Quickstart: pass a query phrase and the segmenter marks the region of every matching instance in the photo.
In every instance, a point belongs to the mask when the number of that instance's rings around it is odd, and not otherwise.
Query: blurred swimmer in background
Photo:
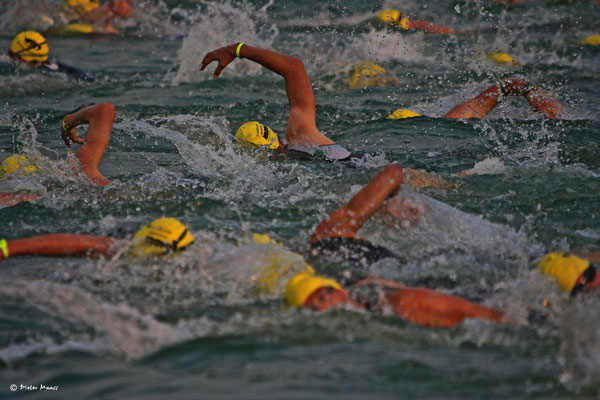
[[[132,0],[109,0],[101,6],[99,0],[65,0],[66,9],[62,16],[68,21],[68,24],[59,30],[58,33],[65,34],[109,33],[120,33],[113,23],[115,19],[120,18],[126,19],[130,18],[132,14],[132,10],[131,6]]]
[[[11,257],[31,255],[49,257],[59,257],[74,256],[85,257],[114,256],[124,251],[133,258],[145,258],[180,253],[194,242],[194,238],[185,225],[175,218],[165,217],[155,220],[141,228],[129,241],[108,237],[72,234],[53,234],[41,235],[29,238],[9,240],[0,239],[0,261]]]
[[[519,78],[512,77],[505,79],[501,82],[490,87],[476,96],[461,103],[449,111],[445,116],[446,118],[461,119],[475,118],[480,119],[485,118],[496,106],[504,97],[513,96],[523,96],[528,102],[532,109],[550,119],[557,119],[563,116],[562,112],[563,108],[561,104],[550,95],[547,91],[538,88],[531,84]],[[389,119],[397,119],[410,118],[420,116],[418,113],[408,109],[398,109],[388,116]]]
[[[290,109],[286,133],[287,144],[283,144],[279,135],[266,125],[255,121],[245,123],[236,131],[236,138],[261,146],[265,145],[274,150],[291,151],[332,160],[345,160],[351,157],[351,153],[324,135],[316,126],[315,98],[310,80],[307,74],[302,60],[269,50],[238,43],[217,49],[207,53],[202,61],[201,70],[205,69],[211,62],[217,61],[218,65],[213,75],[216,79],[226,66],[230,64],[236,57],[249,59],[280,75],[285,79],[286,89]]]
[[[385,9],[378,14],[378,20],[386,23],[393,27],[397,27],[403,30],[422,31],[427,33],[448,35],[450,34],[461,33],[460,31],[441,25],[426,21],[413,19],[409,19],[405,14],[395,9]]]
[[[93,78],[83,71],[72,66],[56,61],[49,61],[49,46],[44,36],[37,32],[33,31],[26,31],[18,34],[11,42],[8,52],[9,57],[13,60],[32,68],[47,72],[56,72],[63,73],[70,77],[86,81],[93,81]]]
[[[115,109],[113,103],[101,103],[88,106],[80,110],[65,116],[62,121],[61,132],[62,139],[69,148],[72,143],[82,144],[74,155],[69,154],[66,161],[71,165],[74,173],[81,171],[95,184],[101,186],[106,185],[111,182],[99,172],[98,167],[103,157],[109,141],[115,117]],[[4,160],[0,167],[0,178],[5,179],[16,173],[34,174],[40,170],[32,159],[20,154],[10,156]],[[13,205],[20,201],[37,199],[37,196],[33,195],[10,193],[0,193],[0,205]],[[83,124],[89,124],[88,129],[84,139],[79,137],[76,127]]]
[[[494,108],[503,97],[514,96],[523,96],[534,110],[542,114],[549,119],[555,119],[561,117],[562,106],[547,92],[523,80],[516,78],[507,78],[499,84],[490,87],[475,97],[465,101],[455,107],[444,116],[450,118],[483,118],[494,109]]]

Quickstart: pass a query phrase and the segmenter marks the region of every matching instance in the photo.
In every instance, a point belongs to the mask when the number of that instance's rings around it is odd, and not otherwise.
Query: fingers
[[[202,62],[200,70],[203,71],[208,65],[214,61],[218,61],[218,59],[214,56],[213,52],[209,52],[211,53],[207,53]],[[219,61],[219,64],[215,70],[213,74],[214,78],[217,78],[221,73],[225,67],[225,65],[222,65]]]
[[[218,78],[218,77],[221,73],[225,67],[223,64],[222,66],[219,62],[219,64],[215,70],[213,74],[214,78]]]
[[[70,136],[70,140],[72,140],[74,142],[79,144],[83,144],[84,143],[84,139],[80,138],[77,134],[78,133],[74,132],[75,133]]]
[[[70,147],[71,141],[69,137],[69,132],[64,130],[65,129],[61,129],[61,137],[67,147]]]
[[[213,61],[214,61],[214,58],[212,58],[212,53],[207,53],[203,59],[202,61],[200,70],[203,71],[206,67],[208,65]]]

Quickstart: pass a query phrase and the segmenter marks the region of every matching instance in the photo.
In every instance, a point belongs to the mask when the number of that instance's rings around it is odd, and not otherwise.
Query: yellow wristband
[[[66,115],[63,119],[62,124],[62,128],[63,132],[69,132],[69,131],[66,127],[65,121],[66,119]]]
[[[240,42],[237,47],[236,50],[236,57],[241,58],[240,53],[241,47],[246,43]]]
[[[0,240],[0,249],[1,249],[5,259],[9,258],[9,253],[6,240],[5,239],[1,239],[3,240]]]

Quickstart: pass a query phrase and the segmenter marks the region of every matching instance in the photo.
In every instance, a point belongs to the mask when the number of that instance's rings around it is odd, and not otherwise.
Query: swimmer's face
[[[330,287],[322,287],[312,292],[302,305],[317,311],[324,311],[331,307],[335,307],[349,302],[348,294],[345,290],[341,290]]]
[[[572,293],[576,293],[582,290],[588,291],[593,290],[600,288],[600,273],[597,273],[595,266],[591,265],[579,276]]]
[[[423,205],[412,200],[397,196],[388,200],[385,206],[384,212],[384,222],[387,224],[404,228],[408,228],[412,225],[416,224],[424,213],[424,209]]]

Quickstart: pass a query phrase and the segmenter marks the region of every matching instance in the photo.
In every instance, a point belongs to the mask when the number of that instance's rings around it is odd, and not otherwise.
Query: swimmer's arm
[[[29,201],[38,199],[38,195],[26,194],[4,193],[0,193],[0,206],[12,206],[22,201]]]
[[[66,256],[110,256],[115,254],[119,247],[119,241],[115,239],[107,237],[92,236],[72,234],[48,234],[25,239],[7,240],[7,246],[9,257],[29,255],[47,256],[51,257]],[[0,260],[4,259],[4,255],[0,251]]]
[[[93,183],[100,185],[105,185],[111,182],[99,172],[98,166],[102,159],[108,144],[116,114],[113,103],[100,103],[98,104],[86,107],[75,113],[66,116],[64,122],[67,131],[72,132],[73,128],[81,124],[90,124],[83,144],[75,154],[83,166],[83,170]],[[63,139],[66,137],[63,133]]]
[[[423,31],[428,33],[439,34],[448,34],[459,33],[451,28],[429,22],[427,21],[410,19],[408,22],[408,29]]]
[[[507,78],[498,85],[494,85],[489,88],[477,96],[458,105],[446,114],[445,118],[483,118],[494,109],[502,96],[518,96],[523,95],[535,111],[539,112],[551,119],[558,118],[563,107],[545,91],[537,88],[525,81],[517,78]]]
[[[553,98],[551,97],[549,93],[543,90],[533,87],[524,93],[524,96],[534,110],[543,114],[550,119],[555,119],[560,118],[561,114],[562,108],[561,104]]]
[[[381,169],[378,174],[345,205],[340,208],[330,215],[328,219],[320,223],[316,228],[311,237],[310,242],[313,243],[325,238],[334,237],[355,237],[358,230],[368,219],[382,204],[386,198],[395,194],[399,189],[403,179],[403,171],[401,167],[395,164],[391,164]]]
[[[501,92],[497,85],[493,85],[475,97],[465,101],[462,103],[456,106],[445,115],[446,118],[458,118],[462,119],[473,118],[483,118],[497,105]]]
[[[401,289],[407,287],[399,282],[392,281],[381,277],[375,276],[367,276],[354,283],[355,286],[361,286],[371,284],[375,284],[379,286],[395,289]]]
[[[286,90],[290,106],[308,110],[311,110],[314,115],[315,105],[314,94],[312,88],[311,83],[305,70],[303,62],[298,58],[289,56],[273,51],[244,44],[240,49],[240,57],[248,59],[258,63],[283,77],[286,82]],[[239,44],[234,44],[217,49],[206,54],[201,65],[201,70],[204,70],[208,65],[214,61],[218,61],[218,65],[214,72],[213,76],[216,78],[220,75],[223,69],[236,58],[236,51]]]
[[[439,327],[450,327],[458,325],[468,318],[481,318],[500,323],[514,323],[512,320],[499,311],[473,303],[458,297],[422,288],[406,287],[393,292],[384,294],[387,306],[391,307],[394,313],[405,320],[421,325]]]

